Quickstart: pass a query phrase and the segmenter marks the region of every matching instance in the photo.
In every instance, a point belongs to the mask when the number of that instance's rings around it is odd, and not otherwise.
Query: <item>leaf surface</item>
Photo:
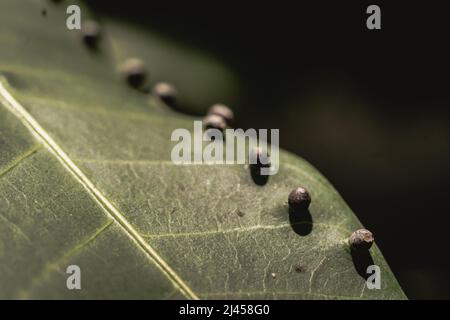
[[[280,171],[263,186],[255,185],[245,165],[219,166],[196,165],[176,166],[170,160],[172,130],[178,128],[192,129],[194,118],[178,113],[138,92],[131,90],[117,77],[114,64],[119,58],[107,52],[93,54],[82,45],[78,34],[65,29],[65,7],[50,6],[46,18],[39,16],[44,1],[3,1],[0,5],[0,181],[0,298],[258,298],[401,299],[405,296],[376,245],[371,250],[371,257],[381,270],[381,290],[368,290],[344,240],[362,225],[329,182],[304,160],[285,152],[280,155]],[[299,185],[309,189],[312,197],[310,221],[289,221],[287,194]],[[67,290],[65,269],[74,263],[82,269],[82,290]]]

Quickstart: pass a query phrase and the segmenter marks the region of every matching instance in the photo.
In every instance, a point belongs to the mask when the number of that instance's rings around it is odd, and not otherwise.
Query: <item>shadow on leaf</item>
[[[367,268],[372,265],[374,265],[374,262],[369,250],[351,250],[352,260],[355,268],[358,274],[367,281],[368,277],[371,275],[367,273]]]
[[[305,236],[311,233],[313,227],[313,223],[312,216],[309,210],[303,210],[299,212],[297,212],[291,209],[289,209],[289,219],[292,229],[298,234],[302,236]]]
[[[261,186],[265,185],[268,181],[269,177],[269,175],[261,175],[260,171],[261,169],[262,168],[256,165],[250,165],[250,171],[252,179],[254,183]]]

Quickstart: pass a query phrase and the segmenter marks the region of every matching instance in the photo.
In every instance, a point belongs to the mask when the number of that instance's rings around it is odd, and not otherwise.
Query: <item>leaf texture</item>
[[[336,299],[404,299],[404,294],[376,245],[371,248],[371,260],[381,268],[381,290],[368,290],[344,239],[362,225],[329,182],[304,160],[286,152],[280,155],[280,171],[263,186],[255,185],[245,165],[219,166],[195,165],[177,166],[170,162],[171,132],[177,128],[191,129],[194,118],[179,113],[141,93],[131,90],[116,76],[116,62],[122,59],[117,49],[94,54],[83,46],[77,33],[65,29],[65,6],[50,5],[46,18],[40,17],[40,9],[48,2],[7,0],[0,4],[0,259],[0,298],[165,298]],[[287,205],[287,194],[298,185],[306,187],[312,195],[311,220],[290,222]],[[66,286],[66,266],[78,264],[82,271],[82,290],[68,290]],[[105,42],[120,48],[127,30],[126,26],[122,26],[119,37],[112,21]],[[150,38],[147,43],[141,42],[120,51],[135,56],[133,50],[151,53],[155,45]],[[135,29],[129,29],[131,43],[136,33]],[[182,73],[184,69],[174,62],[175,69]],[[158,63],[156,58],[147,60],[149,65]]]

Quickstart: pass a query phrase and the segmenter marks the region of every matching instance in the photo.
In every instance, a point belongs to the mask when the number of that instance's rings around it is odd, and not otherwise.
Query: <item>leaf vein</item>
[[[42,144],[36,144],[22,154],[18,156],[12,161],[8,164],[6,165],[2,171],[0,171],[0,177],[4,176],[5,175],[10,171],[16,167],[21,163],[33,155],[40,149],[42,148]]]
[[[306,221],[302,222],[292,223],[288,223],[277,225],[255,225],[248,227],[240,227],[228,229],[212,230],[195,232],[175,233],[148,234],[142,234],[143,237],[148,238],[176,237],[183,237],[206,236],[215,235],[219,234],[238,233],[247,232],[257,230],[273,230],[285,228],[290,227],[297,225],[310,224],[315,226],[332,228],[337,229],[350,234],[351,232],[342,226],[323,223],[318,223]]]
[[[28,289],[19,291],[20,292],[16,295],[22,299],[26,299],[30,295],[32,288],[33,288],[45,279],[45,278],[51,271],[56,269],[65,261],[71,257],[77,252],[85,247],[94,240],[114,222],[112,219],[98,229],[91,235],[81,242],[77,244],[73,247],[67,252],[52,262],[46,264],[39,274],[35,278],[31,280],[31,283]]]
[[[138,245],[147,255],[186,297],[193,299],[198,299],[197,295],[193,292],[181,278],[166,262],[141,236],[118,210],[94,185],[76,165],[63,150],[28,112],[8,91],[0,81],[0,99],[8,110],[15,114],[30,131],[63,165],[77,180],[93,197],[97,202],[123,229]]]

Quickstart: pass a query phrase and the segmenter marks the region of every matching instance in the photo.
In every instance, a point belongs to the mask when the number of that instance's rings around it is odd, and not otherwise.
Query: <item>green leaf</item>
[[[177,109],[194,114],[203,114],[213,103],[222,103],[235,106],[239,101],[240,95],[238,78],[233,72],[223,66],[219,61],[190,48],[164,38],[156,32],[143,31],[113,20],[105,19],[105,23],[109,37],[111,49],[115,63],[119,65],[130,57],[136,57],[145,62],[149,69],[149,84],[153,85],[160,81],[171,83],[178,89],[178,102]]]
[[[65,29],[65,6],[48,6],[45,18],[39,12],[47,2],[11,1],[0,3],[0,298],[212,298],[401,299],[405,296],[376,245],[370,251],[373,262],[381,268],[381,290],[369,290],[358,272],[345,239],[362,225],[329,182],[304,160],[285,152],[280,154],[280,171],[263,186],[255,185],[246,166],[210,166],[202,165],[176,166],[170,161],[171,133],[176,128],[192,129],[193,118],[180,114],[128,87],[117,77],[110,53],[101,51],[95,55],[82,45],[78,33]],[[308,188],[312,196],[311,221],[290,222],[287,207],[287,194],[298,185]],[[81,267],[81,290],[68,290],[66,269],[70,264]]]

